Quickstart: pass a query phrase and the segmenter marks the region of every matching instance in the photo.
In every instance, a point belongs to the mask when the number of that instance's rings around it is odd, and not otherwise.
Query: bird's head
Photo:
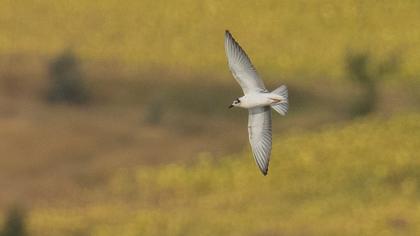
[[[238,107],[241,105],[241,102],[239,98],[236,98],[233,102],[233,103],[227,108]]]

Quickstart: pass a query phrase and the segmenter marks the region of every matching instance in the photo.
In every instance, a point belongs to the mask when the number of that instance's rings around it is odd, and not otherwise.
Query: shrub
[[[24,215],[22,209],[17,207],[12,207],[9,211],[6,217],[6,221],[4,225],[4,227],[0,235],[3,236],[23,236],[27,235],[26,232],[25,226]]]
[[[346,61],[346,68],[349,78],[359,84],[363,90],[363,96],[354,106],[352,113],[355,116],[367,115],[375,110],[376,104],[378,99],[377,84],[380,81],[395,73],[399,70],[400,60],[400,56],[394,53],[389,55],[383,62],[374,62],[368,52],[351,52],[347,54]]]
[[[84,77],[80,70],[79,66],[79,62],[76,56],[70,50],[66,50],[66,51],[52,60],[49,67],[49,72],[52,84],[48,92],[48,96],[47,97],[49,102],[62,102],[74,104],[82,104],[87,102],[89,97],[88,92],[84,83]]]

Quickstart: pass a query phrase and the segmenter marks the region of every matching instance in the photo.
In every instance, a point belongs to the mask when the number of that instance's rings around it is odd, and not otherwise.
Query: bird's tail
[[[285,100],[284,100],[279,103],[271,105],[272,108],[280,114],[282,115],[286,115],[288,111],[288,90],[286,86],[284,84],[273,91],[271,92],[274,93],[274,94],[282,96]]]

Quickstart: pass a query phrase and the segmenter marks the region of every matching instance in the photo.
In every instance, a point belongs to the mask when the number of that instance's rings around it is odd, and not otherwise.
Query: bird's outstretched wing
[[[272,145],[272,132],[271,109],[269,106],[264,107],[258,107],[249,109],[249,116],[248,125],[249,139],[252,149],[253,155],[258,166],[263,174],[265,175],[267,174]]]
[[[225,49],[228,61],[229,67],[234,77],[238,82],[242,88],[244,94],[252,92],[261,92],[266,90],[263,82],[258,75],[256,71],[249,58],[245,52],[232,36],[229,31],[225,31]]]

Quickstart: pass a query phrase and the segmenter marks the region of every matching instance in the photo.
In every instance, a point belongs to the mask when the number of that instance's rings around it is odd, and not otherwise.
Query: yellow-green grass
[[[121,1],[113,0],[91,1],[58,1],[50,0],[36,1],[24,0],[20,1],[2,0],[0,11],[0,54],[7,55],[14,54],[53,55],[70,46],[85,59],[116,62],[142,69],[165,68],[171,70],[197,73],[210,72],[216,74],[227,73],[223,44],[224,30],[229,29],[249,53],[264,76],[272,76],[276,79],[294,75],[308,74],[338,77],[345,73],[343,63],[346,53],[353,50],[368,51],[379,61],[385,59],[389,53],[401,53],[403,60],[401,73],[406,76],[416,76],[420,71],[420,13],[420,2],[410,0],[394,1],[390,0],[376,1],[342,0],[300,1],[289,0],[247,1],[236,0],[213,1],[209,0],[199,1],[188,0],[172,1],[155,0],[151,1]]]
[[[389,119],[371,117],[355,121],[351,125],[330,127],[318,132],[301,133],[282,140],[275,139],[269,176],[261,176],[248,151],[236,156],[216,161],[210,156],[202,155],[194,165],[170,165],[159,167],[138,167],[133,170],[120,169],[104,190],[94,190],[86,189],[74,197],[83,200],[84,204],[76,205],[63,203],[47,208],[36,208],[28,215],[29,231],[35,235],[245,235],[418,235],[420,231],[420,158],[420,116],[416,113]]]

